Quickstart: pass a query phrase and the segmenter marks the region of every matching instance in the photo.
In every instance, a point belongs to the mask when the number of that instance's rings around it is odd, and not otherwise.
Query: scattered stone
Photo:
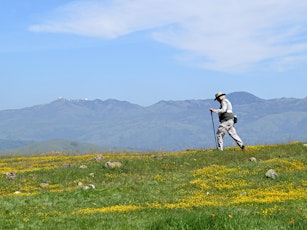
[[[104,160],[104,156],[100,155],[98,156],[97,156],[93,159],[95,160],[99,162],[99,161],[103,161]]]
[[[93,184],[89,184],[89,185],[83,187],[82,189],[85,190],[91,189],[95,189],[95,186]]]
[[[41,204],[44,206],[50,206],[54,205],[50,202],[46,202],[46,203]]]
[[[41,188],[45,188],[49,186],[49,183],[43,182],[39,184],[41,185],[40,186]]]
[[[305,147],[307,147],[307,143],[306,143],[302,145]]]
[[[93,189],[95,189],[95,186],[93,184],[89,184],[88,186]]]
[[[83,184],[82,182],[78,182],[77,184],[80,188],[81,186],[82,188]]]
[[[20,194],[22,192],[18,191],[15,191],[14,194]]]
[[[78,168],[82,169],[86,169],[88,167],[86,165],[82,165]]]
[[[267,171],[265,175],[266,175],[267,178],[276,179],[278,175],[273,169],[271,169]]]
[[[105,163],[105,167],[110,168],[118,168],[122,166],[122,163],[120,162],[109,162],[109,161]]]
[[[63,168],[68,168],[73,166],[70,164],[64,164],[60,167]]]
[[[251,157],[250,159],[249,157],[249,161],[257,163],[257,159],[255,157]]]
[[[164,158],[164,156],[161,156],[157,155],[159,156],[156,155],[154,156],[153,157],[153,158],[159,160]]]
[[[94,173],[90,173],[89,176],[94,177],[95,177],[95,174]]]
[[[243,196],[247,196],[247,192],[243,192],[239,195]]]
[[[16,173],[14,172],[5,172],[6,175],[8,180],[12,180],[16,179]]]

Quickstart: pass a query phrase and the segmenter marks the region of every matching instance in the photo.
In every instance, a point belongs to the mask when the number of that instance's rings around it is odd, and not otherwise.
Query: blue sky
[[[303,98],[307,96],[307,13],[307,1],[295,0],[261,0],[257,1],[235,0],[100,0],[81,0],[77,1],[65,0],[2,0],[0,10],[0,67],[1,91],[0,110],[21,108],[50,102],[62,97],[69,99],[118,99],[145,106],[151,105],[161,100],[213,99],[215,93],[219,91],[227,93],[239,91],[247,91],[259,97],[267,99],[286,97]]]

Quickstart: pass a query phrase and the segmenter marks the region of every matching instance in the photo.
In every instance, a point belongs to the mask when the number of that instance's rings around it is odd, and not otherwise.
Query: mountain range
[[[103,101],[98,99],[94,100],[71,100],[60,98],[50,103],[26,108],[0,111],[0,151],[4,153],[8,151],[13,152],[34,151],[38,152],[51,151],[108,151],[117,149],[139,151],[174,151],[186,149],[205,148],[215,148],[214,132],[216,132],[218,121],[217,115],[213,114],[213,121],[209,109],[209,107],[219,108],[219,103],[212,99],[173,101],[160,101],[150,106],[145,107],[127,102],[111,99]],[[238,116],[237,131],[247,146],[251,145],[280,143],[294,141],[307,141],[307,98],[281,98],[265,100],[247,92],[233,92],[226,96],[232,102],[234,113]],[[235,145],[229,136],[225,136],[225,146],[231,146]]]

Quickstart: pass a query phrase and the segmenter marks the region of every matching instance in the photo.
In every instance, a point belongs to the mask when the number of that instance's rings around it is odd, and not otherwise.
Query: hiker
[[[239,147],[243,150],[245,150],[245,147],[243,142],[239,136],[237,135],[236,130],[234,126],[234,116],[232,110],[232,106],[231,102],[227,99],[224,93],[219,92],[215,94],[215,100],[216,100],[220,103],[220,107],[221,108],[217,109],[210,108],[210,111],[218,114],[220,123],[216,134],[217,136],[217,148],[222,151],[223,151],[223,139],[224,135],[228,132],[228,133],[236,142]]]

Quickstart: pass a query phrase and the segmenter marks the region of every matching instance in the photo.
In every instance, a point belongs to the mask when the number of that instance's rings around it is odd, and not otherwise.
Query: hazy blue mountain
[[[262,102],[265,100],[249,93],[243,92],[235,92],[228,95],[227,96],[230,101],[235,105],[246,104]]]
[[[11,150],[19,148],[33,143],[33,141],[29,141],[15,140],[0,140],[0,150]]]
[[[47,104],[20,109],[0,111],[0,139],[11,143],[18,141],[22,143],[47,141],[63,139],[78,142],[88,143],[100,146],[106,149],[118,148],[156,151],[163,150],[167,151],[197,148],[214,148],[215,144],[211,116],[210,107],[218,108],[220,104],[212,99],[201,100],[161,101],[148,107],[144,107],[124,101],[112,100],[75,100],[59,99]],[[235,92],[227,95],[233,105],[234,111],[238,116],[237,132],[248,145],[278,143],[292,141],[307,141],[307,98],[300,99],[292,98],[283,98],[267,100],[259,98],[247,92]],[[235,143],[226,135],[225,141],[228,146]],[[213,114],[214,118],[215,132],[218,124],[217,114]],[[0,149],[12,149],[12,147],[8,148],[0,142]]]

